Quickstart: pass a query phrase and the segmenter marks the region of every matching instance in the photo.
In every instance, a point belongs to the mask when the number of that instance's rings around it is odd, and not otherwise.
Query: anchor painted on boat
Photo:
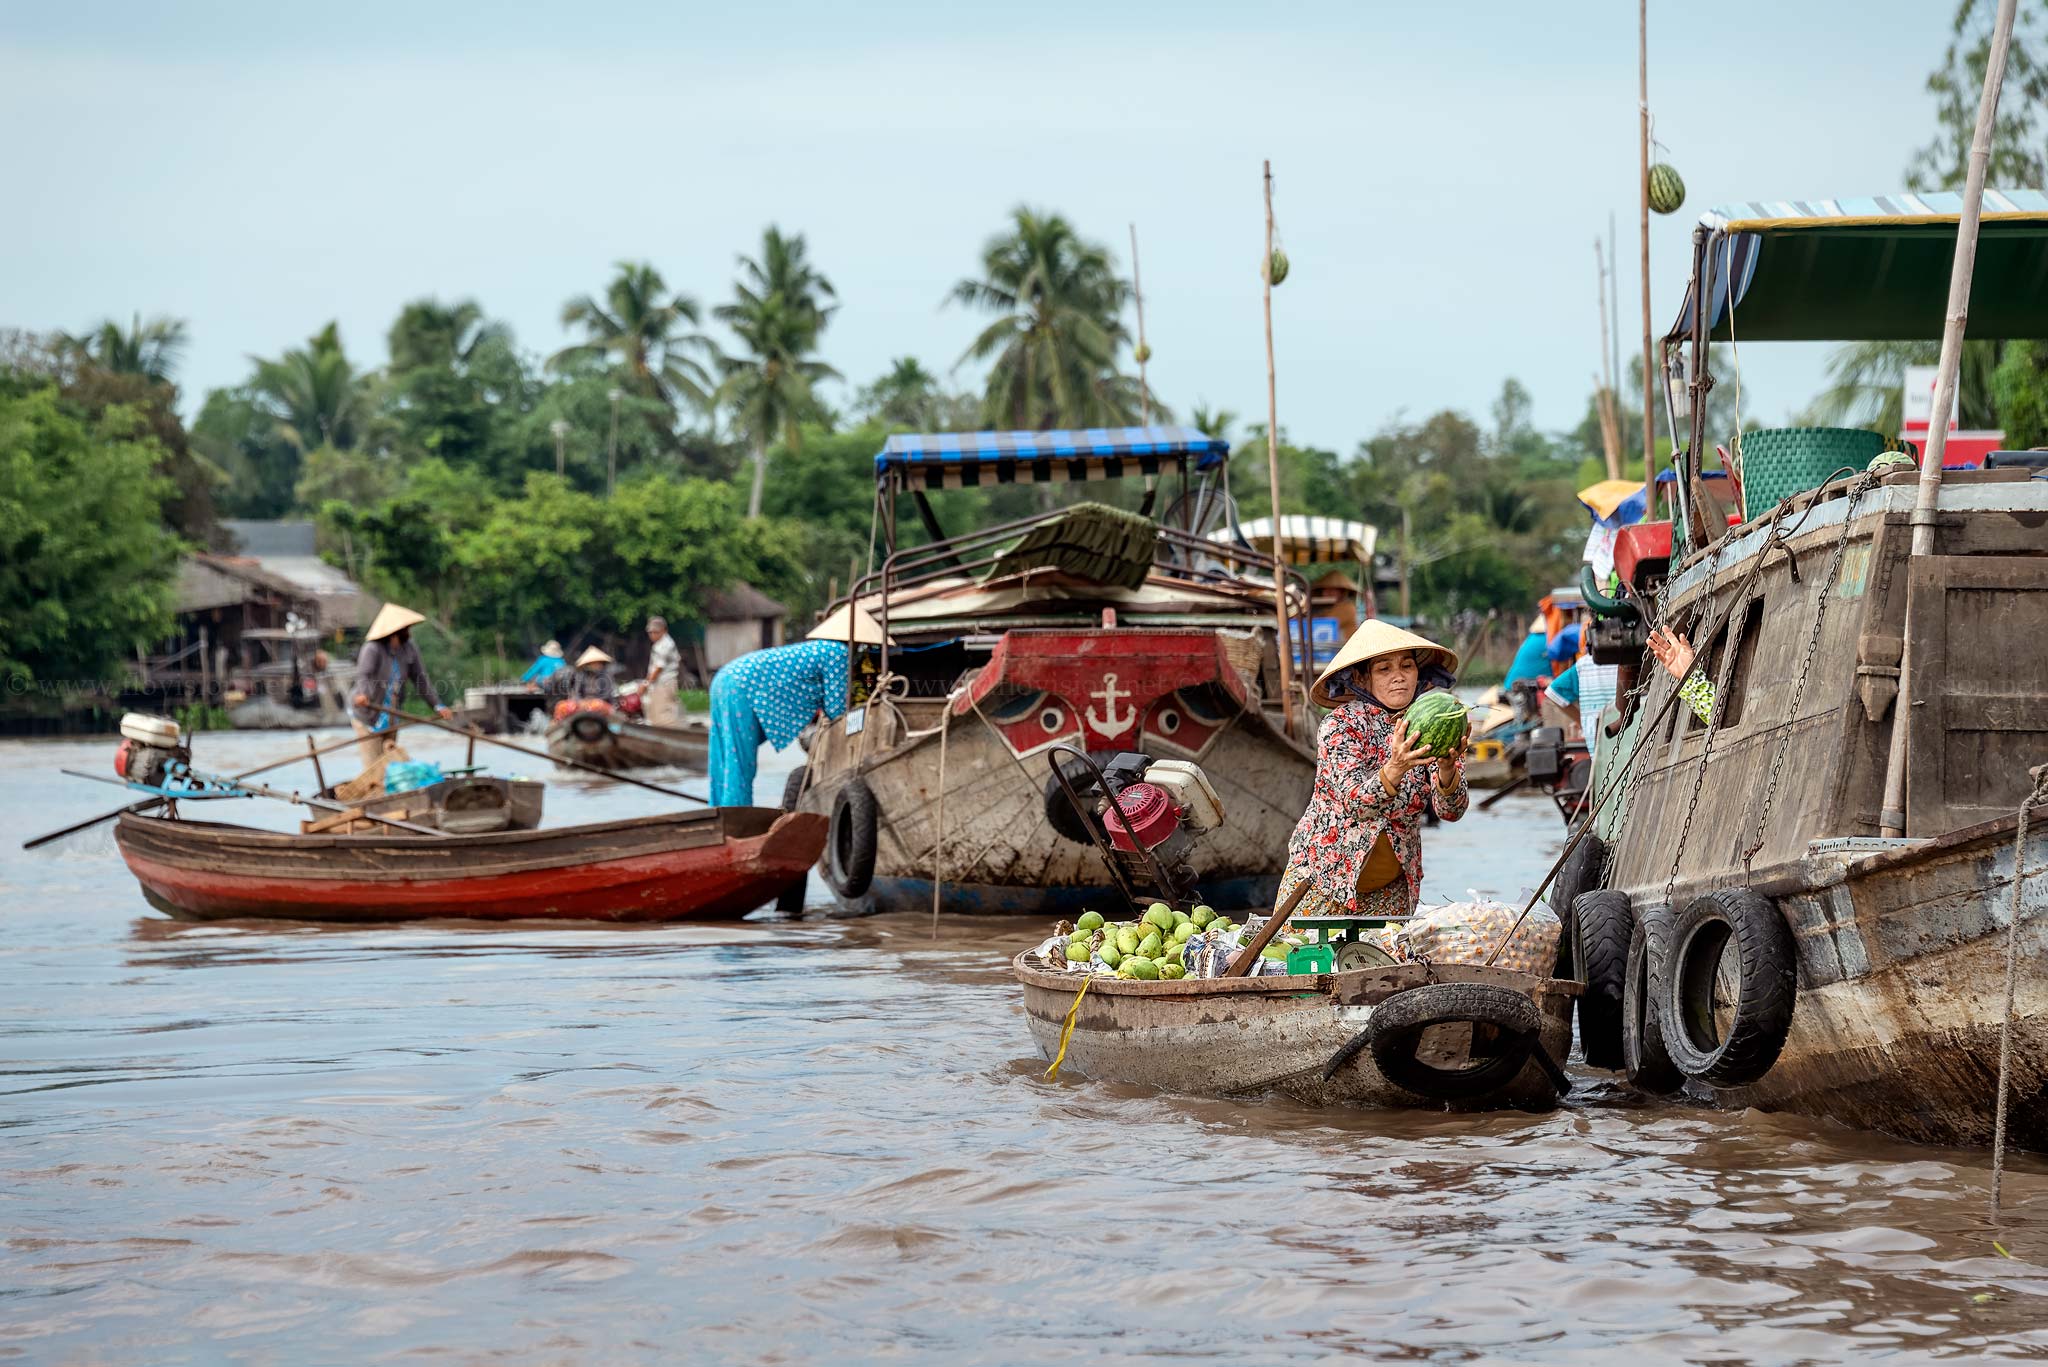
[[[1138,719],[1138,711],[1133,707],[1126,707],[1119,711],[1116,705],[1119,701],[1133,696],[1130,691],[1117,689],[1118,675],[1112,671],[1102,675],[1102,688],[1090,692],[1087,696],[1101,700],[1104,710],[1100,713],[1092,706],[1086,711],[1086,718],[1091,727],[1106,739],[1113,739],[1129,731]]]

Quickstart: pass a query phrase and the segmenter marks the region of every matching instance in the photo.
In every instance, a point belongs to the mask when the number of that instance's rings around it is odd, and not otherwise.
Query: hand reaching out
[[[1683,681],[1693,667],[1697,653],[1686,637],[1666,627],[1660,626],[1652,631],[1648,641],[1649,649],[1663,667],[1676,679]]]
[[[1380,769],[1380,777],[1384,788],[1391,795],[1395,793],[1399,783],[1407,771],[1428,760],[1430,756],[1426,745],[1409,737],[1405,717],[1397,720],[1389,741],[1389,757]]]

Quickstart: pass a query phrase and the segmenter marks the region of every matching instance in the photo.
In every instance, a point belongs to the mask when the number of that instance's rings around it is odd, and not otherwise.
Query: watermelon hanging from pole
[[[1670,164],[1661,162],[1652,165],[1649,171],[1649,205],[1656,213],[1668,215],[1677,211],[1684,203],[1685,187],[1679,173]]]

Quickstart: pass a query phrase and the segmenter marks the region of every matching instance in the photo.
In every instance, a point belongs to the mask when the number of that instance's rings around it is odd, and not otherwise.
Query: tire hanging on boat
[[[1674,1064],[1686,1076],[1717,1088],[1741,1087],[1761,1079],[1775,1063],[1789,1032],[1797,992],[1796,947],[1788,924],[1773,902],[1748,888],[1710,892],[1695,899],[1679,915],[1672,929],[1665,985],[1660,997],[1664,1042]],[[1738,994],[1727,1030],[1721,1033],[1715,1021],[1717,980],[1727,948],[1734,948]]]
[[[1636,919],[1628,949],[1623,1000],[1623,1072],[1631,1085],[1643,1091],[1665,1096],[1679,1090],[1685,1080],[1665,1048],[1659,1002],[1668,971],[1671,917],[1668,907],[1650,907]]]
[[[1561,928],[1558,977],[1575,976],[1572,959],[1574,936],[1574,904],[1579,896],[1600,889],[1607,858],[1607,847],[1600,838],[1588,832],[1575,845],[1553,879],[1547,898],[1548,905],[1559,918]]]
[[[845,899],[857,899],[867,892],[872,883],[877,850],[878,802],[863,778],[857,776],[848,780],[835,795],[826,845],[826,877],[836,894]]]
[[[783,812],[791,812],[796,811],[808,778],[808,765],[801,765],[790,772],[786,779],[780,807]]]
[[[1508,988],[1478,983],[1437,983],[1394,994],[1374,1008],[1362,1034],[1382,1075],[1391,1083],[1417,1095],[1439,1101],[1471,1100],[1489,1094],[1511,1083],[1539,1047],[1543,1018],[1541,1010],[1528,996]],[[1464,1068],[1444,1069],[1423,1062],[1416,1053],[1424,1032],[1433,1025],[1458,1023],[1494,1027],[1496,1051]],[[1354,1041],[1336,1054],[1325,1071],[1326,1078],[1357,1052]]]
[[[1623,892],[1602,890],[1583,894],[1573,903],[1574,977],[1583,984],[1577,1007],[1579,1034],[1586,1064],[1612,1071],[1623,1067],[1623,1000],[1630,938],[1635,918],[1630,898]]]

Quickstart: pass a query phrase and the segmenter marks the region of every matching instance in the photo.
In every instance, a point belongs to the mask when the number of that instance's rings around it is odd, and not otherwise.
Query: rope
[[[947,760],[950,723],[955,701],[967,689],[964,684],[946,697],[942,711],[939,732],[939,756],[936,822],[937,829],[933,857],[933,889],[931,923],[931,937],[937,939],[944,871],[945,803],[947,788]]]
[[[2003,1013],[2001,1022],[1998,1079],[1995,1117],[1990,1215],[1995,1226],[2000,1217],[2004,1158],[2007,1133],[2011,1063],[2011,1028],[2015,1007],[2019,933],[2024,865],[2031,810],[2048,799],[2048,764],[2032,770],[2036,781],[2030,794],[2021,802],[2018,812],[2008,930],[2006,939]]]
[[[1078,1011],[1092,981],[1092,974],[1084,976],[1081,988],[1077,993],[1065,1018],[1057,1052],[1044,1076],[1049,1080],[1056,1081],[1077,1021]]]

